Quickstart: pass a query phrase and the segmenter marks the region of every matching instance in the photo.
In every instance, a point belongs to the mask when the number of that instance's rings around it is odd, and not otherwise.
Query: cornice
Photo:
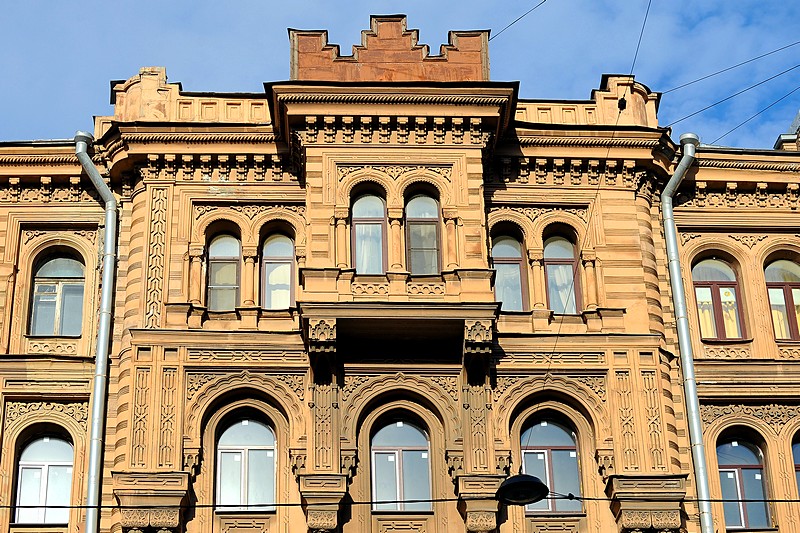
[[[0,165],[55,165],[70,165],[74,166],[80,164],[77,158],[74,154],[52,155],[39,155],[15,154],[13,155],[0,155]],[[97,154],[91,159],[96,163],[101,163],[102,159]]]
[[[461,95],[408,94],[391,93],[387,94],[341,94],[319,93],[295,93],[291,94],[277,94],[277,102],[282,103],[342,103],[365,104],[435,104],[477,106],[501,106],[509,103],[510,97],[496,97]]]
[[[528,147],[532,146],[555,147],[611,147],[634,148],[655,148],[661,144],[661,139],[642,139],[620,138],[575,137],[555,137],[523,136],[518,138],[519,145]]]
[[[147,144],[160,143],[187,143],[191,144],[214,143],[240,143],[244,144],[261,143],[269,143],[275,141],[275,135],[271,133],[234,132],[214,133],[174,132],[144,133],[132,132],[130,133],[121,133],[121,138],[124,142],[131,143]],[[112,142],[109,146],[109,151],[113,145]]]
[[[740,161],[709,159],[699,157],[697,161],[698,167],[744,170],[752,170],[782,172],[800,172],[800,163],[783,163],[769,162],[747,161]]]

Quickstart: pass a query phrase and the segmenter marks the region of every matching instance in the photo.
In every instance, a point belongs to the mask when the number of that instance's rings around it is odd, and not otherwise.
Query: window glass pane
[[[761,461],[758,452],[749,445],[739,441],[731,441],[717,446],[718,464],[723,466],[730,465],[760,465]]]
[[[46,504],[49,506],[66,506],[70,504],[72,466],[49,466],[46,493]],[[69,508],[48,508],[45,511],[45,523],[67,524],[69,521]]]
[[[258,421],[252,420],[240,420],[230,426],[223,432],[218,441],[218,446],[274,446],[275,440],[272,430],[266,425]]]
[[[372,446],[399,447],[428,447],[428,441],[424,432],[415,426],[403,421],[398,421],[390,423],[379,430],[372,439]]]
[[[763,475],[762,469],[742,469],[742,475],[744,490],[744,499],[753,500],[764,500],[765,498]],[[748,527],[769,527],[768,518],[768,511],[766,502],[746,502]]]
[[[218,503],[221,505],[238,505],[242,503],[241,499],[242,477],[242,456],[241,452],[230,452],[226,451],[220,453],[219,474],[218,472],[219,482]]]
[[[800,282],[800,265],[788,260],[779,260],[770,264],[765,270],[766,282]]]
[[[17,504],[20,506],[36,506],[42,504],[41,499],[42,468],[37,468],[21,467],[19,475],[19,484]],[[43,520],[43,508],[17,508],[17,523],[41,523]]]
[[[707,287],[696,287],[695,289],[701,334],[702,338],[717,338],[716,327],[714,319],[713,305],[711,288]]]
[[[725,330],[725,334],[727,338],[738,338],[742,337],[735,291],[732,287],[719,287],[720,296],[720,300],[722,311],[722,318]]]
[[[439,273],[438,264],[438,252],[435,250],[427,250],[423,251],[415,250],[410,252],[409,265],[411,274],[420,275],[434,275]]]
[[[367,224],[360,223],[355,225],[355,246],[356,272],[359,274],[383,274],[383,228],[381,223]]]
[[[20,456],[20,461],[31,462],[67,462],[71,463],[73,459],[73,448],[71,444],[61,439],[53,437],[43,437],[33,441],[25,447]]]
[[[275,234],[270,236],[265,240],[263,248],[263,257],[294,257],[293,241],[288,237],[280,234]]]
[[[768,293],[775,336],[778,339],[787,339],[791,337],[783,288],[768,288]]]
[[[794,464],[800,466],[800,442],[799,442],[792,444],[792,449]]]
[[[80,335],[82,328],[82,316],[84,285],[80,284],[69,283],[62,285],[62,297],[60,317],[60,335]]]
[[[546,451],[527,451],[523,453],[523,469],[525,474],[536,476],[546,484],[549,484],[546,468]],[[527,510],[548,510],[551,502],[546,498],[538,502],[530,504],[526,506]]]
[[[55,286],[51,285],[45,286],[37,285],[33,301],[33,307],[30,332],[33,335],[55,335],[55,321],[56,299],[55,293],[43,292],[51,288],[55,291]]]
[[[553,487],[549,488],[553,492],[565,495],[571,493],[576,496],[580,496],[580,483],[578,469],[577,451],[573,450],[552,450]],[[561,499],[556,501],[556,510],[561,511],[581,511],[581,503],[579,500]]]
[[[402,457],[403,500],[431,500],[430,483],[430,472],[428,460],[428,451],[410,450],[403,450]],[[405,510],[424,511],[431,510],[432,506],[431,502],[404,503]]]
[[[216,237],[210,242],[208,254],[210,258],[227,257],[239,257],[240,253],[239,240],[233,236],[227,235],[221,235]]]
[[[237,286],[237,280],[238,264],[234,262],[224,262],[214,261],[209,263],[209,285],[216,286]]]
[[[576,314],[575,290],[572,265],[567,265],[551,264],[546,266],[546,278],[549,300],[549,305],[555,314]]]
[[[793,309],[795,320],[797,325],[800,326],[800,288],[791,288],[791,296],[793,305]]]
[[[728,264],[720,260],[713,259],[709,259],[700,262],[693,267],[692,272],[692,277],[694,282],[713,281],[727,281],[734,282],[736,279],[734,272]]]
[[[736,471],[720,470],[719,474],[722,490],[722,498],[725,500],[740,500],[737,482]],[[723,505],[725,521],[728,527],[743,527],[743,522],[739,502],[735,501],[724,501]]]
[[[523,446],[539,447],[542,446],[566,446],[575,447],[575,442],[570,431],[558,424],[551,421],[542,421],[534,424],[523,432],[521,438],[521,442]]]
[[[431,218],[438,219],[438,204],[434,199],[424,196],[417,196],[409,201],[406,207],[406,218]]]
[[[437,249],[437,233],[435,224],[425,223],[418,223],[410,222],[408,227],[409,231],[409,248],[413,250],[420,249]]]
[[[57,257],[48,260],[39,267],[36,272],[36,277],[59,278],[84,278],[84,267],[82,263],[74,259],[66,257]]]
[[[384,218],[384,206],[383,202],[379,197],[371,195],[367,195],[359,198],[353,205],[352,214],[353,218]]]
[[[522,258],[521,245],[517,240],[511,237],[505,236],[494,238],[492,249],[492,258]]]
[[[505,263],[495,263],[494,267],[496,271],[495,278],[495,288],[496,300],[502,302],[501,309],[504,311],[523,311],[521,276],[519,264]]]
[[[544,259],[574,259],[574,247],[572,243],[565,238],[556,236],[557,237],[551,237],[546,240],[544,246]]]
[[[265,263],[265,298],[264,307],[270,309],[286,309],[290,307],[291,283],[291,263]]]
[[[275,474],[274,471],[274,450],[249,450],[248,455],[248,483],[247,492],[248,496],[247,501],[248,505],[261,504],[271,504],[275,502],[274,489]],[[260,507],[256,509],[250,508],[251,511],[260,511],[269,510],[273,507]]]
[[[222,311],[235,309],[238,300],[236,288],[224,288],[220,289],[210,288],[208,291],[208,309],[212,311]]]
[[[374,497],[375,501],[395,501],[398,499],[397,486],[397,458],[395,452],[376,452],[373,454],[374,460]],[[394,510],[398,509],[398,504],[394,503],[375,503],[373,509],[380,510]]]

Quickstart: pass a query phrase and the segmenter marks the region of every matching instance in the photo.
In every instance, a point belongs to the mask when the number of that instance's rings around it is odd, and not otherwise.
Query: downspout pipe
[[[102,471],[103,443],[106,418],[106,410],[108,386],[108,365],[111,334],[112,308],[117,241],[117,200],[88,155],[88,147],[94,140],[91,134],[79,130],[74,137],[76,156],[105,205],[105,222],[102,270],[102,283],[98,326],[90,419],[90,435],[87,484],[85,533],[96,533],[99,529],[99,517]]]
[[[687,304],[678,252],[677,233],[673,209],[673,197],[688,170],[696,158],[696,149],[700,143],[699,137],[692,133],[686,133],[680,137],[682,156],[674,173],[661,194],[661,206],[668,261],[668,266],[678,338],[688,425],[698,501],[699,505],[701,533],[715,533],[712,518],[709,484],[709,478],[703,440],[702,426],[694,365],[694,359],[687,314]]]

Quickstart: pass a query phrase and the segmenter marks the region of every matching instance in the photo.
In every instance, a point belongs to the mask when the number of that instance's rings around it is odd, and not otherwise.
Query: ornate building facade
[[[656,121],[660,95],[628,76],[605,76],[587,101],[547,101],[519,99],[517,83],[489,81],[488,31],[453,32],[439,55],[431,55],[399,16],[375,17],[350,57],[328,43],[326,32],[291,30],[291,78],[253,94],[197,93],[168,82],[164,68],[148,68],[112,86],[113,117],[97,117],[90,157],[119,203],[107,396],[92,397],[104,233],[103,205],[80,164],[72,141],[0,142],[0,446],[0,530],[83,532],[91,412],[104,403],[100,530],[118,532],[524,532],[699,532],[697,499],[658,195],[680,159],[680,147]],[[736,500],[798,500],[800,341],[800,145],[795,134],[781,136],[774,151],[701,147],[675,202],[712,498],[717,530],[799,531],[800,504]],[[527,507],[501,506],[493,497],[502,480],[519,472],[535,474],[549,486],[553,497]]]

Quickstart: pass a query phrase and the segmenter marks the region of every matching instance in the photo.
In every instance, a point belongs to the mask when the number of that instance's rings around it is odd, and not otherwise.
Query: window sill
[[[83,334],[75,335],[45,335],[27,334],[22,335],[27,339],[48,340],[57,340],[61,339],[70,340],[76,340],[81,338]]]
[[[405,518],[412,518],[415,516],[425,517],[434,515],[434,510],[425,511],[417,510],[376,510],[372,509],[371,513],[376,516],[399,515]]]
[[[754,340],[751,338],[723,339],[719,339],[701,338],[701,342],[705,344],[714,345],[724,345],[728,344],[737,345],[743,345],[751,343]]]

